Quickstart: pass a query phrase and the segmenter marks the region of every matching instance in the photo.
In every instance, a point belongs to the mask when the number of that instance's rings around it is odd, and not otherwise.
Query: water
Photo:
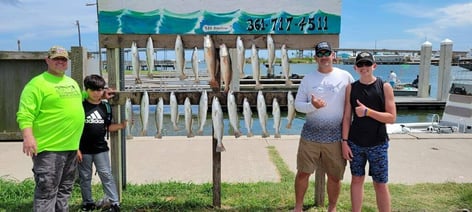
[[[397,73],[398,78],[402,82],[408,83],[414,80],[419,72],[419,65],[379,65],[373,74],[386,80],[391,69]],[[397,110],[397,123],[430,122],[433,114],[438,114],[442,117],[443,110],[423,110]],[[164,105],[164,119],[163,136],[186,136],[186,132],[184,122],[184,106],[179,104],[179,112],[180,116],[178,124],[180,130],[174,132],[170,119],[170,106]],[[280,130],[282,135],[299,135],[304,122],[304,114],[298,113],[292,124],[292,128],[288,129],[285,127],[287,123],[287,113],[283,111],[281,115],[282,119]],[[292,73],[303,75],[315,70],[316,65],[312,64],[291,64]],[[134,105],[133,108],[134,125],[132,131],[133,136],[139,135],[142,129],[141,124],[138,105]],[[436,97],[437,85],[438,66],[431,66],[430,76],[431,92],[431,97]],[[155,118],[155,107],[153,104],[150,109],[149,125],[147,131],[147,136],[153,136],[157,133]],[[257,117],[257,111],[253,110],[253,129],[254,135],[260,137],[262,133],[261,126]],[[453,79],[465,75],[472,75],[472,72],[453,65],[452,70]],[[198,105],[192,105],[193,117],[193,125],[192,129],[195,135],[200,125],[198,122]],[[209,110],[204,130],[203,135],[211,135],[212,129],[211,112]],[[268,112],[269,117],[266,128],[272,137],[275,131],[273,127],[273,121],[270,109]],[[352,74],[355,79],[358,79],[358,75],[353,69],[353,65],[335,65],[335,66],[348,71]],[[225,117],[224,122],[225,130],[224,135],[233,135],[226,112]],[[239,111],[240,129],[245,137],[247,131],[244,124],[244,119],[242,115],[242,111]],[[250,65],[246,64],[245,71],[245,75],[252,75]],[[281,66],[275,66],[275,73],[281,72]],[[267,74],[263,71],[262,75]]]

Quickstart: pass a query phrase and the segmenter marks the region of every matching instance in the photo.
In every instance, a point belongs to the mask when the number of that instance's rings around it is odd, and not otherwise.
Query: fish
[[[142,127],[141,136],[145,136],[147,135],[147,131],[149,115],[149,99],[148,92],[146,91],[144,91],[141,100],[140,109],[141,121]]]
[[[253,121],[251,107],[246,97],[245,97],[243,101],[243,113],[245,126],[247,130],[247,137],[252,137],[253,135],[252,129]]]
[[[141,84],[142,82],[140,78],[140,64],[138,48],[137,47],[136,42],[133,41],[132,43],[131,50],[132,64],[133,74],[136,74],[135,80],[135,84]]]
[[[178,111],[178,104],[177,99],[174,92],[172,91],[170,95],[170,99],[171,121],[172,122],[174,131],[175,131],[179,130],[178,123],[179,116]]]
[[[213,138],[217,140],[216,151],[217,152],[221,152],[225,151],[225,148],[222,142],[223,138],[224,123],[223,120],[223,112],[221,106],[219,102],[218,97],[214,96],[213,98],[212,105],[212,112],[213,132]]]
[[[278,104],[277,98],[273,98],[272,108],[273,124],[274,129],[275,133],[274,134],[274,138],[281,138],[280,129],[281,119],[281,115],[279,103]]]
[[[271,34],[268,34],[267,37],[267,41],[268,59],[268,71],[267,76],[269,77],[273,77],[274,75],[275,54],[275,44]]]
[[[216,50],[213,42],[210,36],[211,35],[207,35],[205,36],[204,37],[204,59],[206,64],[207,70],[208,75],[210,76],[210,80],[209,82],[210,88],[219,88],[219,83],[216,79],[216,70],[217,70],[215,54],[216,54]]]
[[[185,73],[185,56],[183,44],[182,40],[180,35],[177,35],[175,43],[175,47],[176,63],[176,71],[180,73],[179,78],[181,80],[183,80],[187,78],[186,74]]]
[[[258,91],[257,100],[257,108],[258,116],[260,123],[262,131],[262,138],[266,138],[270,136],[267,130],[266,125],[268,117],[266,109],[266,105],[264,96],[262,92],[263,91]]]
[[[155,54],[153,45],[153,41],[150,35],[147,40],[146,51],[146,58],[148,70],[148,76],[152,78],[153,74],[154,67],[154,54]]]
[[[237,66],[239,70],[239,74],[240,78],[245,78],[246,76],[244,72],[245,60],[245,51],[244,44],[240,36],[237,36],[236,44],[236,48],[237,54],[236,52],[237,58]]]
[[[191,63],[192,65],[192,70],[194,74],[195,78],[195,83],[199,83],[199,72],[198,55],[198,49],[199,48],[195,47],[193,52],[192,53]]]
[[[226,93],[229,91],[230,87],[231,80],[232,74],[232,69],[231,60],[229,54],[228,49],[224,43],[220,45],[220,64],[221,76],[223,80],[224,86],[224,92]]]
[[[133,135],[131,133],[131,129],[134,124],[133,118],[132,103],[130,98],[128,97],[125,102],[125,119],[127,120],[126,131],[126,139],[132,139],[133,137]]]
[[[162,137],[163,122],[164,108],[163,98],[161,97],[160,96],[157,105],[156,104],[155,119],[157,132],[155,136],[155,138],[161,139]]]
[[[287,96],[287,122],[288,120],[286,127],[288,129],[290,129],[292,125],[292,123],[294,119],[296,114],[295,105],[295,99],[291,91],[288,91]]]
[[[227,98],[227,107],[230,125],[232,126],[234,132],[234,136],[237,138],[239,138],[242,134],[239,129],[239,120],[237,110],[237,106],[235,97],[232,90],[231,89],[228,93]]]
[[[257,90],[261,90],[263,87],[260,82],[260,65],[259,61],[258,50],[255,45],[256,44],[252,44],[252,46],[251,51],[252,49],[251,62],[253,75],[253,79],[254,79],[256,83],[255,88]]]
[[[207,118],[208,106],[208,98],[207,91],[205,90],[203,90],[200,97],[199,104],[199,120],[200,126],[198,131],[198,135],[203,135],[203,131],[205,123]]]
[[[187,138],[194,137],[194,135],[192,131],[192,112],[191,103],[189,97],[186,97],[184,103],[184,108],[185,114],[184,112],[185,120],[185,126],[187,133]]]
[[[281,60],[282,72],[285,78],[285,85],[287,86],[291,86],[292,84],[292,82],[290,78],[290,67],[288,55],[288,50],[287,52],[286,46],[284,43],[281,48]]]

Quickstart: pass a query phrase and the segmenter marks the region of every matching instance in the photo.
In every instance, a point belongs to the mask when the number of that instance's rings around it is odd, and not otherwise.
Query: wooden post
[[[432,53],[432,45],[430,42],[426,41],[426,42],[422,44],[421,48],[420,63],[419,79],[418,86],[418,91],[417,96],[422,97],[422,98],[429,97],[430,93],[429,94],[430,74],[431,59]]]
[[[326,183],[325,182],[325,171],[321,168],[319,168],[319,169],[315,171],[315,181],[314,198],[315,206],[319,207],[320,206],[324,206],[325,192]]]
[[[111,147],[111,166],[113,175],[116,183],[119,199],[121,202],[122,198],[122,187],[123,182],[122,173],[123,172],[122,165],[123,158],[121,156],[122,149],[121,142],[121,133],[115,132],[110,132],[110,138],[109,142]],[[119,48],[115,48],[111,49],[107,49],[107,62],[108,82],[108,86],[112,88],[119,88],[120,86],[119,76],[120,68],[120,53]],[[120,113],[120,105],[112,105],[112,115],[114,120],[121,120]]]
[[[217,144],[217,140],[213,135],[214,129],[212,125],[212,143],[213,169],[213,206],[216,207],[220,208],[221,206],[221,153],[216,151]]]

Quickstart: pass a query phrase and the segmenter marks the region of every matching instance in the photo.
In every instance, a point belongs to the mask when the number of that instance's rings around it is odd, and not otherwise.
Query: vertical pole
[[[447,99],[451,81],[451,74],[452,52],[452,47],[453,43],[450,39],[446,39],[441,42],[440,53],[439,68],[438,85],[438,89],[437,100],[444,101]]]
[[[71,78],[73,78],[79,85],[82,90],[83,88],[83,82],[84,76],[88,74],[87,73],[85,62],[87,57],[87,53],[85,49],[82,47],[71,47],[71,54],[70,58],[71,62],[70,68],[71,72]]]
[[[214,207],[221,208],[221,152],[217,152],[216,149],[217,144],[217,140],[214,136],[214,127],[212,124],[212,153],[213,159],[212,163],[213,175],[213,205]],[[213,88],[213,91],[216,95],[216,92],[220,93],[221,85],[221,76],[219,56],[219,51],[218,47],[215,51],[215,58],[214,58],[216,62],[215,64],[216,68],[215,79],[220,82],[218,82],[220,86],[219,88]],[[212,105],[212,102],[209,102],[210,105]]]
[[[325,189],[326,185],[325,180],[326,182],[325,175],[325,170],[324,172],[323,168],[319,167],[315,172],[315,184],[314,195],[315,201],[314,199],[315,205],[316,206],[324,206],[325,194]]]
[[[421,47],[420,64],[419,78],[418,85],[418,91],[417,96],[420,97],[429,97],[430,95],[429,91],[430,75],[431,58],[432,54],[432,45],[430,42],[426,41],[427,42],[423,43]]]
[[[116,183],[118,194],[120,201],[122,200],[122,184],[123,186],[122,175],[123,172],[122,167],[122,159],[121,154],[122,150],[121,139],[121,134],[117,132],[110,132],[110,138],[109,142],[111,147],[111,166],[113,175]],[[116,48],[111,49],[107,49],[107,57],[108,83],[109,87],[116,89],[120,87],[119,75],[120,69],[120,49]],[[112,105],[112,115],[114,118],[114,120],[121,120],[120,107],[119,105]]]

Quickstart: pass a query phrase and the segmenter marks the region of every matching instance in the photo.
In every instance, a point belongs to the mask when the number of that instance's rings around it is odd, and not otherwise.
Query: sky
[[[439,50],[441,43],[447,39],[453,41],[453,51],[470,51],[472,47],[472,2],[468,0],[450,0],[446,1],[440,0],[398,0],[394,1],[382,0],[342,0],[341,21],[340,48],[361,48],[419,50],[425,41],[432,43],[433,50]],[[19,47],[23,51],[46,51],[51,45],[61,45],[67,48],[79,45],[78,21],[80,28],[80,44],[90,51],[98,51],[98,28],[96,10],[96,5],[86,6],[87,3],[95,3],[95,0],[74,0],[70,1],[58,0],[0,0],[1,11],[0,16],[0,51],[17,51]]]

